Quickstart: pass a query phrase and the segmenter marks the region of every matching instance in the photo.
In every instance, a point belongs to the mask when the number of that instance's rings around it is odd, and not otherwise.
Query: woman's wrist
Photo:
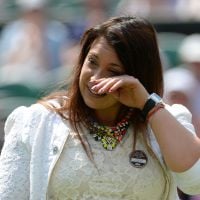
[[[141,111],[141,115],[144,121],[148,120],[146,119],[149,118],[151,117],[149,116],[151,112],[151,115],[161,108],[164,108],[164,104],[161,97],[154,93],[153,93],[151,94],[150,94],[147,100],[144,105],[143,109]]]
[[[149,121],[152,116],[158,111],[161,109],[165,108],[165,107],[164,103],[157,103],[159,104],[155,104],[157,105],[155,106],[151,109],[147,115],[146,120]]]

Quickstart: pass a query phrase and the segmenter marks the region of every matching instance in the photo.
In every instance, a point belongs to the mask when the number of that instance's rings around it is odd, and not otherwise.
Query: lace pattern
[[[23,190],[29,191],[29,166],[30,156],[27,150],[27,149],[21,141],[22,141],[22,134],[21,125],[19,125],[18,121],[21,120],[21,122],[25,120],[23,114],[20,119],[16,120],[14,118],[10,120],[9,124],[12,124],[12,128],[13,130],[10,134],[5,136],[5,142],[6,144],[2,150],[0,160],[0,199],[10,200],[12,199],[16,199],[16,195],[21,200],[25,200],[29,199],[29,193],[24,194]],[[17,176],[17,174],[24,174],[24,176]],[[22,106],[21,111],[24,109]]]
[[[138,137],[136,150],[143,150],[146,154],[148,158],[148,163],[144,168],[140,169],[132,167],[129,163],[128,157],[132,147],[132,128],[128,130],[129,134],[124,139],[122,144],[118,145],[114,151],[106,151],[99,142],[94,141],[90,134],[87,135],[94,157],[97,169],[89,160],[78,139],[75,138],[69,125],[63,122],[59,115],[49,111],[41,105],[37,104],[30,107],[18,107],[8,118],[5,128],[5,132],[6,136],[0,159],[0,200],[11,200],[15,199],[26,200],[46,199],[46,192],[48,188],[48,199],[59,200],[81,200],[102,199],[117,200],[121,199],[130,200],[142,200],[146,199],[161,200],[178,200],[176,189],[177,183],[180,188],[187,193],[194,194],[199,194],[200,177],[198,176],[200,167],[200,160],[184,173],[173,173],[166,168],[164,176],[160,165],[147,153],[141,138]],[[178,105],[167,108],[183,125],[194,133],[194,128],[191,123],[191,115],[186,108]],[[160,150],[153,133],[149,132],[150,140],[154,151],[161,161],[162,157]],[[169,179],[169,198],[162,197],[166,178],[166,174]]]
[[[127,137],[122,145],[118,145],[114,151],[106,151],[101,145],[101,143],[94,141],[90,134],[87,136],[93,152],[94,158],[97,168],[90,162],[79,141],[71,136],[68,139],[67,143],[66,143],[61,156],[55,167],[50,181],[49,192],[49,198],[53,200],[54,199],[62,200],[67,199],[79,200],[100,199],[108,199],[117,200],[121,199],[130,200],[132,199],[137,200],[149,199],[160,200],[163,193],[165,181],[160,167],[146,151],[148,158],[148,163],[144,168],[138,169],[130,165],[129,160],[129,154],[132,148],[132,137],[130,133],[133,130],[129,129],[129,136]],[[137,145],[137,149],[145,150],[140,137]]]

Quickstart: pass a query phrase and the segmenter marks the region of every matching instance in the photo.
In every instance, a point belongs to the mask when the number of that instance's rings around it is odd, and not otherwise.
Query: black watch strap
[[[154,93],[150,95],[145,104],[141,112],[142,117],[144,121],[146,120],[147,116],[150,111],[151,110],[159,103],[163,102],[162,101],[161,97],[160,97],[156,94]],[[155,99],[156,97],[156,101]]]
[[[156,104],[156,102],[151,99],[148,99],[145,104],[141,112],[142,117],[145,122],[147,116],[149,112]]]

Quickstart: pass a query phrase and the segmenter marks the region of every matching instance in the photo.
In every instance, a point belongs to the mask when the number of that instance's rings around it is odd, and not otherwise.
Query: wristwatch
[[[148,114],[150,110],[156,106],[157,104],[162,103],[163,103],[162,98],[158,95],[156,93],[152,93],[148,98],[142,110],[141,109],[141,114],[144,121],[145,121]]]

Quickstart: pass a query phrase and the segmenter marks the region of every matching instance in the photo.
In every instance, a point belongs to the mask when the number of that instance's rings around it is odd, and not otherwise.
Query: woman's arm
[[[184,106],[176,106],[176,110],[184,111],[184,116],[182,116],[185,120],[183,118],[183,125],[166,109],[160,109],[150,117],[149,122],[152,129],[159,145],[163,156],[165,161],[167,165],[172,171],[177,172],[184,172],[190,168],[199,160],[200,156],[200,139],[196,135],[191,133],[193,127],[191,123],[190,125],[191,119],[191,115]]]
[[[166,163],[171,170],[177,172],[182,172],[190,168],[200,157],[200,140],[195,134],[191,134],[191,132],[187,129],[166,109],[160,109],[152,115],[149,120],[150,125],[154,133]],[[139,80],[131,76],[125,75],[119,76],[104,78],[93,81],[94,86],[91,89],[100,94],[105,93],[113,95],[118,101],[127,106],[135,108],[143,109],[146,101],[147,101],[149,94]],[[191,114],[190,114],[185,107],[185,112],[187,112],[188,117],[191,118]],[[190,118],[187,124],[190,124],[191,120]]]

